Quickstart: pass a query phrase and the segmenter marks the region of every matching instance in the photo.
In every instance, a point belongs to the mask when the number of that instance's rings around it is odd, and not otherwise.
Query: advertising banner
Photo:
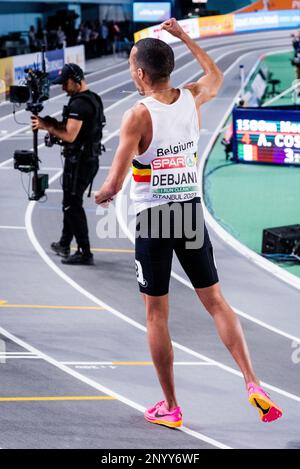
[[[279,27],[286,28],[298,28],[300,24],[300,10],[288,10],[284,11],[279,12]]]
[[[262,30],[278,28],[297,28],[300,23],[300,11],[294,10],[286,10],[282,11],[269,11],[252,13],[238,14],[234,15],[234,22],[235,32],[255,31]]]
[[[150,28],[146,28],[144,29],[139,31],[135,33],[134,34],[134,42],[136,42],[142,39],[149,37],[153,37],[155,36],[150,36]]]
[[[198,18],[195,18],[191,19],[183,20],[179,21],[179,22],[184,31],[192,38],[194,39],[199,38],[199,25]],[[168,32],[167,34],[170,36]],[[171,36],[172,38],[174,37],[172,36]]]
[[[173,43],[178,41],[178,39],[167,32],[161,29],[160,25],[155,25],[155,26],[145,29],[135,33],[134,37],[135,43],[139,40],[147,37],[151,37],[163,40],[164,41],[169,44]],[[199,37],[199,27],[198,18],[194,18],[192,19],[180,20],[179,23],[183,29],[190,37],[195,39]]]
[[[300,28],[300,10],[294,9],[294,10],[262,11],[251,13],[232,14],[209,17],[180,20],[179,23],[190,37],[194,38],[214,36],[227,34],[284,28]],[[159,24],[135,33],[134,38],[135,42],[143,38],[152,37],[161,39],[168,43],[178,42],[178,39],[165,32],[160,29]]]
[[[14,69],[13,58],[11,57],[7,57],[9,58],[4,58],[0,59],[0,96],[5,95],[11,85],[13,85],[14,81]]]
[[[252,12],[260,10],[280,10],[295,9],[299,9],[300,7],[300,0],[259,0],[255,2],[250,4],[245,7],[235,11],[234,13],[241,13]]]
[[[63,68],[64,62],[64,53],[63,49],[57,49],[59,50],[47,51],[45,55],[46,65],[46,70],[49,74],[50,81],[54,80],[58,75],[59,71]]]
[[[161,22],[166,20],[170,18],[171,14],[171,6],[170,2],[134,2],[133,5],[133,22]]]
[[[6,94],[8,92],[11,85],[22,85],[26,75],[25,69],[42,70],[42,55],[40,51],[35,53],[22,55],[0,59],[0,101]],[[77,63],[85,71],[85,64],[84,45],[57,50],[47,51],[45,55],[46,70],[49,74],[50,82],[58,76],[58,72],[62,69],[64,63]]]
[[[84,48],[83,44],[78,46],[69,47],[62,50],[64,50],[64,63],[75,63],[81,67],[84,72],[85,70],[85,57]]]
[[[198,19],[199,23],[200,37],[204,37],[220,35],[225,34],[232,34],[234,31],[234,16],[231,14],[227,15],[222,15],[211,17],[204,17]]]
[[[30,68],[33,69],[37,69],[41,70],[42,64],[41,53],[37,51],[36,53],[21,55],[13,57],[14,79],[14,84],[16,85],[21,84],[25,77],[25,73],[24,69]]]
[[[255,12],[257,13],[252,13],[238,14],[234,15],[234,22],[235,32],[241,32],[261,30],[270,29],[279,27],[279,17],[278,12]]]

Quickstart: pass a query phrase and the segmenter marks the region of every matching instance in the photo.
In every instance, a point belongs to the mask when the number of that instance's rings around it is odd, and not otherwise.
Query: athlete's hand
[[[95,202],[97,205],[101,205],[103,208],[107,208],[109,207],[109,203],[113,201],[113,200],[114,199],[110,198],[103,200],[103,193],[102,195],[101,190],[100,190],[96,192],[95,193]]]
[[[185,34],[184,31],[175,18],[169,18],[171,19],[167,20],[161,24],[161,29],[165,30],[174,36],[180,38]]]
[[[109,208],[109,205],[111,201],[112,203],[113,199],[108,199],[106,200],[101,202],[100,205],[101,207],[105,208]]]

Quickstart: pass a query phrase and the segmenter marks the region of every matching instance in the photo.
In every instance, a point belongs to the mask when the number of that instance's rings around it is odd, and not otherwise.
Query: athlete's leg
[[[254,373],[248,349],[242,328],[238,318],[223,296],[218,282],[212,286],[205,288],[196,288],[195,290],[200,300],[215,322],[218,333],[224,343],[240,368],[244,377],[246,383],[253,382],[260,384]]]
[[[165,396],[167,409],[170,410],[178,406],[175,393],[173,362],[174,359],[173,350],[168,328],[168,315],[169,307],[167,294],[162,296],[152,296],[144,294],[143,296],[145,303],[146,309],[147,329],[148,341],[153,362],[162,388]]]

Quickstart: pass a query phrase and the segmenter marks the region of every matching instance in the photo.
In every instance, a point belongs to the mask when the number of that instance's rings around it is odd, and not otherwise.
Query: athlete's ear
[[[137,70],[137,74],[139,79],[143,79],[145,74],[143,69],[139,68]]]

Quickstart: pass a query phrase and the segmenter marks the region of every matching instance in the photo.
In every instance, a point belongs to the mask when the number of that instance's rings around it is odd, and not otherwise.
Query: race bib
[[[156,158],[151,162],[151,177],[150,188],[152,200],[160,200],[179,201],[188,200],[200,195],[199,183],[198,179],[199,177],[196,163],[197,161],[195,154],[190,154],[188,155],[164,156]]]

